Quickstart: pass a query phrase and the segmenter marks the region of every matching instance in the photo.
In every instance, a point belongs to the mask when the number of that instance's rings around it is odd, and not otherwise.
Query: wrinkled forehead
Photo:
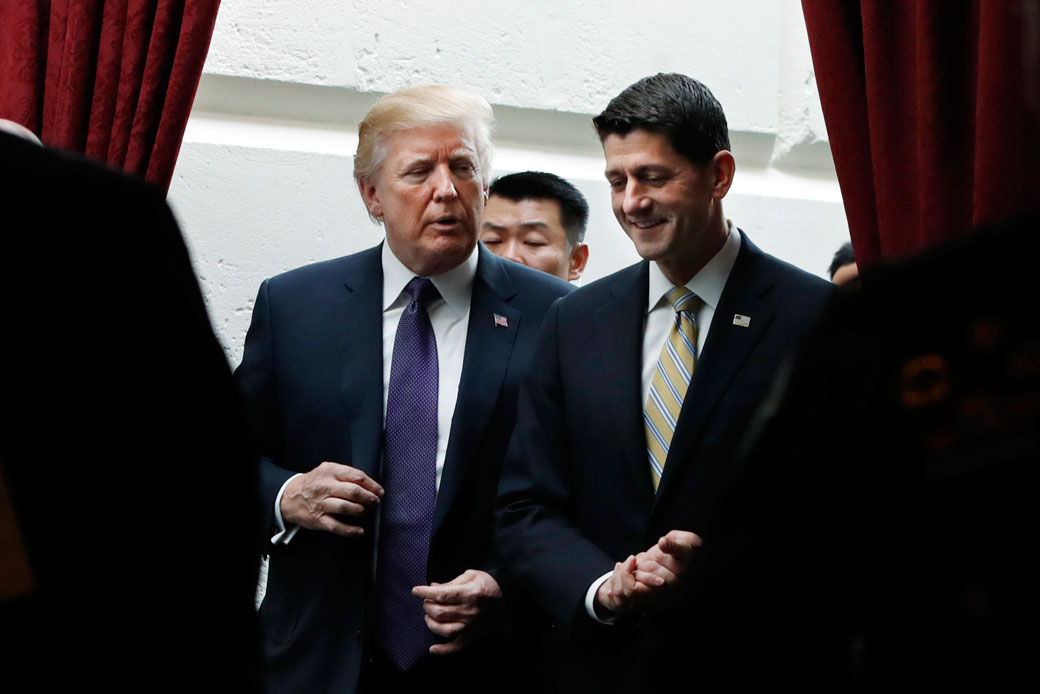
[[[456,123],[437,123],[426,125],[420,125],[393,131],[388,136],[386,142],[388,155],[398,157],[422,157],[438,155],[467,156],[475,159],[479,157],[477,138],[474,135],[472,129]]]

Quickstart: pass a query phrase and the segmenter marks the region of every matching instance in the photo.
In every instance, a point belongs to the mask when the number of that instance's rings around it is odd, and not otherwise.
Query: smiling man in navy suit
[[[380,98],[360,125],[355,177],[369,214],[385,226],[386,241],[371,250],[297,269],[265,281],[260,288],[237,377],[250,409],[261,451],[261,491],[270,552],[268,584],[261,608],[270,693],[472,689],[501,674],[509,650],[501,648],[501,594],[491,543],[493,502],[501,464],[514,421],[516,386],[532,355],[539,326],[552,302],[571,288],[561,280],[497,258],[476,242],[489,182],[491,108],[484,99],[464,89],[417,86]]]
[[[602,145],[615,217],[644,260],[573,293],[556,304],[547,316],[529,375],[521,385],[516,428],[499,487],[497,536],[505,570],[559,627],[550,631],[561,691],[650,691],[656,678],[679,674],[690,687],[734,687],[763,673],[746,661],[748,640],[740,633],[736,584],[726,570],[727,543],[713,544],[720,507],[739,472],[732,457],[783,356],[803,337],[829,292],[827,283],[758,250],[723,214],[722,205],[736,169],[723,109],[704,85],[681,74],[658,74],[625,88],[594,121]]]

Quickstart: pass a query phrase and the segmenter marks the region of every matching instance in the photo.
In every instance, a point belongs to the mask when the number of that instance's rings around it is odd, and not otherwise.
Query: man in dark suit
[[[213,333],[183,240],[161,191],[102,166],[0,133],[0,197],[5,218],[7,267],[0,277],[4,306],[4,338],[0,343],[0,387],[5,411],[0,423],[0,476],[10,502],[3,535],[16,548],[22,580],[0,591],[0,690],[7,692],[99,691],[114,692],[262,691],[259,635],[253,601],[259,547],[255,514],[257,474],[242,407],[224,354]],[[222,518],[199,533],[191,510],[202,494],[221,499]]]
[[[552,301],[571,290],[564,281],[497,258],[476,242],[489,182],[490,105],[469,91],[441,86],[405,89],[379,100],[360,125],[355,177],[370,215],[385,224],[386,243],[361,253],[297,269],[262,283],[237,376],[250,407],[264,458],[261,469],[264,520],[270,540],[269,580],[260,613],[265,632],[269,692],[376,691],[422,687],[421,691],[471,690],[502,674],[501,597],[491,543],[492,509],[499,472],[514,420],[516,386],[531,357],[538,328]]]
[[[828,293],[828,284],[762,252],[722,214],[722,201],[731,186],[735,167],[722,108],[703,84],[682,75],[660,74],[640,81],[621,92],[594,121],[604,150],[615,215],[645,261],[584,287],[556,304],[547,317],[528,377],[521,386],[516,428],[499,489],[497,537],[506,575],[520,584],[560,628],[552,630],[561,689],[649,691],[655,678],[680,669],[685,683],[698,686],[731,685],[754,673],[730,651],[741,646],[743,634],[729,635],[724,613],[734,604],[725,558],[728,548],[712,545],[720,500],[739,473],[730,458],[784,356],[804,334]]]

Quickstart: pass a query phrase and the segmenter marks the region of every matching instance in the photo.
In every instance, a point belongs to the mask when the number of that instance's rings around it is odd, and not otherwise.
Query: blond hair
[[[493,123],[493,113],[490,105],[484,98],[469,89],[445,86],[432,85],[405,88],[381,98],[372,106],[359,126],[359,140],[354,162],[354,177],[358,185],[361,181],[374,182],[386,157],[389,137],[395,132],[428,125],[451,124],[472,135],[478,159],[478,175],[485,188],[490,184],[491,168],[491,134]]]

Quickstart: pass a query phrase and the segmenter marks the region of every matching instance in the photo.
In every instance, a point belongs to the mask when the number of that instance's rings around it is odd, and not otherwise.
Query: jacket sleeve
[[[557,301],[546,317],[531,366],[519,389],[516,423],[501,477],[496,505],[496,540],[505,573],[547,611],[556,623],[570,627],[576,619],[590,620],[584,608],[585,596],[592,582],[613,568],[615,561],[579,531],[570,515],[572,491],[570,481],[566,419],[569,413],[564,402],[558,351],[558,321],[559,305]]]
[[[252,314],[251,323],[246,337],[243,360],[235,372],[235,379],[243,395],[255,447],[259,457],[260,514],[265,541],[278,532],[274,516],[274,502],[282,485],[295,473],[279,466],[278,461],[282,458],[283,440],[278,409],[272,315],[268,281],[264,281],[260,287]]]

